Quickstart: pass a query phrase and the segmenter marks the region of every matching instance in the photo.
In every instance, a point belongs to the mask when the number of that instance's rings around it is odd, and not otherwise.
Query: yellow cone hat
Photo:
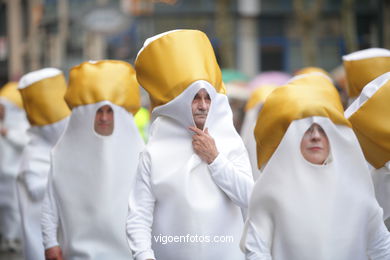
[[[275,85],[264,85],[262,86],[257,88],[251,93],[250,97],[247,102],[245,107],[245,111],[247,111],[253,108],[258,104],[260,103],[264,103],[267,97],[271,94],[273,90],[275,90],[277,86]]]
[[[95,62],[85,62],[72,68],[70,72],[69,85],[68,89],[65,95],[65,99],[69,107],[73,108],[82,105],[93,104],[104,100],[109,101],[116,105],[123,107],[134,115],[139,109],[141,104],[139,86],[135,75],[135,71],[129,63],[117,60],[103,60]]]
[[[222,81],[222,74],[217,62],[212,46],[207,36],[203,32],[196,30],[175,30],[158,35],[146,40],[144,46],[140,51],[135,62],[135,66],[138,81],[143,88],[149,93],[152,108],[165,104],[172,100],[176,97],[193,82],[199,80],[204,80],[208,82],[220,93],[226,93],[224,85]]]
[[[3,86],[0,90],[0,97],[6,99],[14,104],[18,107],[22,109],[23,109],[23,102],[20,94],[17,88],[18,87],[18,83],[16,82],[9,82]]]
[[[377,169],[383,167],[390,159],[390,78],[390,71],[369,83],[364,89],[361,95],[365,96],[362,103],[349,117],[350,110],[354,104],[345,112],[349,119],[359,141],[365,156],[368,162]],[[360,100],[356,100],[355,102],[360,102]]]
[[[348,55],[343,56],[343,62],[346,74],[348,84],[347,85],[348,95],[351,97],[355,97],[359,95],[365,85],[379,76],[389,71],[390,71],[390,50],[379,48],[371,48],[369,49],[363,50],[352,53]]]
[[[305,67],[300,69],[294,73],[295,76],[300,75],[312,73],[322,73],[329,77],[330,77],[329,73],[327,72],[323,69],[319,67]]]
[[[53,68],[47,68],[35,71],[34,71],[27,74],[22,77],[19,82],[19,90],[22,97],[25,110],[29,121],[32,126],[42,126],[55,123],[63,119],[69,115],[70,111],[64,100],[64,96],[67,88],[65,79],[63,74],[60,70]]]
[[[262,168],[270,158],[280,143],[291,122],[300,119],[313,116],[321,116],[330,118],[333,123],[350,126],[348,120],[344,117],[343,110],[339,95],[335,87],[331,82],[329,78],[321,74],[315,74],[299,75],[292,79],[285,85],[274,90],[267,98],[258,118],[254,132],[256,141],[257,149],[258,167]]]

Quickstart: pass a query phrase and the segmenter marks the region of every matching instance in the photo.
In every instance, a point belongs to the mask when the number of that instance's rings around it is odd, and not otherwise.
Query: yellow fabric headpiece
[[[220,93],[226,94],[224,85],[222,81],[222,74],[217,62],[212,46],[208,38],[203,32],[196,30],[178,30],[164,34],[160,37],[156,36],[156,39],[152,41],[141,50],[135,62],[135,67],[137,74],[137,78],[140,84],[149,94],[152,108],[165,104],[172,100],[185,90],[189,85],[198,80],[204,80],[208,82]]]
[[[333,123],[345,125],[350,127],[349,121],[344,117],[343,108],[337,91],[329,79],[322,75],[318,74],[307,74],[294,78],[287,84],[274,90],[267,98],[258,118],[254,132],[257,146],[257,151],[258,167],[262,168],[276,150],[289,126],[292,121],[313,116],[321,116],[330,118]]]
[[[390,79],[382,86],[354,113],[349,118],[350,121],[362,148],[365,157],[369,163],[377,169],[383,167],[386,162],[390,161],[390,101]]]
[[[116,60],[101,60],[103,61],[91,62],[85,62],[72,68],[70,72],[69,86],[65,95],[65,99],[69,107],[73,108],[82,105],[93,104],[102,101],[109,101],[116,105],[123,107],[134,115],[139,109],[141,104],[139,87],[133,67],[127,62]]]
[[[0,97],[2,97],[6,99],[14,104],[18,107],[22,109],[23,109],[23,102],[20,94],[17,88],[18,87],[18,83],[16,82],[9,82],[3,86],[0,90]]]
[[[345,70],[348,84],[347,85],[347,92],[350,97],[354,97],[358,96],[366,84],[383,74],[390,71],[390,51],[385,49],[374,48],[352,53],[343,57],[343,63]]]
[[[260,103],[264,103],[266,99],[277,86],[275,85],[264,85],[262,86],[257,88],[252,92],[250,97],[247,102],[245,107],[245,111],[247,111],[253,108],[258,104]]]
[[[318,67],[305,67],[299,70],[294,73],[295,76],[300,75],[312,73],[322,73],[329,77],[330,77],[330,74],[323,69]]]
[[[64,96],[67,88],[65,79],[63,74],[61,73],[56,75],[43,78],[26,86],[19,86],[19,90],[23,99],[24,107],[29,121],[32,126],[42,126],[55,123],[63,119],[69,115],[70,111],[64,100]],[[23,77],[34,77],[34,73],[40,73],[44,70],[32,72]],[[21,80],[22,83],[23,78]]]

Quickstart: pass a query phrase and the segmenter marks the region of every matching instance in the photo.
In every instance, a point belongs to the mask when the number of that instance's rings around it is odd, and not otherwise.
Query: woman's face
[[[305,159],[311,163],[316,164],[323,164],[328,157],[330,149],[329,146],[329,141],[325,132],[319,124],[313,123],[310,127],[305,133],[302,139],[300,147],[302,155]]]

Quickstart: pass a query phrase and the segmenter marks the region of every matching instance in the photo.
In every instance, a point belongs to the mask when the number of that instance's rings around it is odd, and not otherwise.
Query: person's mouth
[[[310,147],[309,150],[312,151],[318,151],[322,150],[322,147],[316,146],[312,146],[314,147]]]
[[[198,113],[194,115],[197,117],[207,117],[207,114],[205,113]]]

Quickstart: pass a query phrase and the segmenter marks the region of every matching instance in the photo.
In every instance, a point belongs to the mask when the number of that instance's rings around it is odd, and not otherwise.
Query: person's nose
[[[198,109],[202,110],[206,110],[207,109],[207,105],[206,100],[202,98],[199,102],[198,105]]]
[[[311,136],[312,139],[317,141],[318,140],[322,139],[321,138],[321,134],[320,131],[316,128],[315,128],[312,133]]]
[[[103,121],[107,121],[108,119],[108,113],[104,112],[103,112],[101,116],[101,120]]]

